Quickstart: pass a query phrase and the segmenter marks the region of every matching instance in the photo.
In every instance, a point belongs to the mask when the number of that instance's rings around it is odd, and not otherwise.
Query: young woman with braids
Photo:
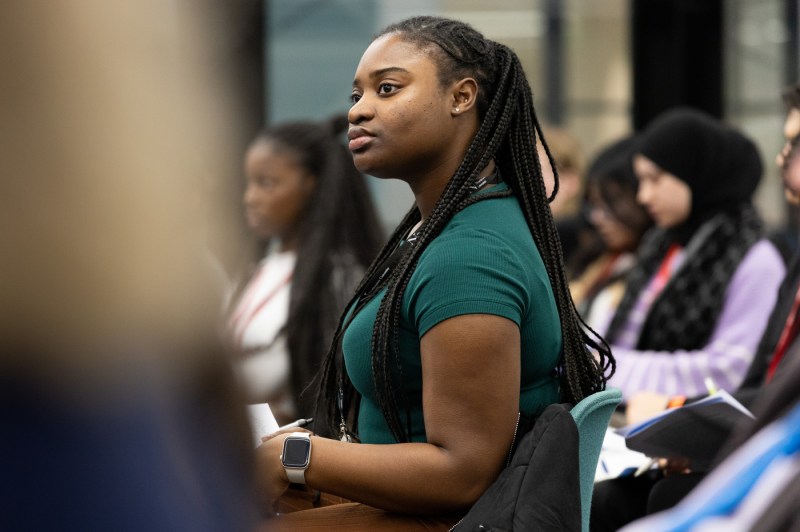
[[[292,513],[270,522],[271,526],[297,529],[304,523],[334,522],[345,528],[449,529],[479,497],[504,468],[520,413],[534,416],[550,404],[561,401],[575,402],[603,388],[613,361],[601,341],[585,335],[569,294],[558,241],[537,156],[536,139],[541,133],[530,90],[518,58],[509,48],[487,39],[464,23],[433,17],[415,17],[390,26],[373,40],[358,65],[353,85],[349,137],[356,166],[367,174],[406,181],[417,200],[370,268],[344,316],[320,377],[319,414],[350,437],[357,433],[359,444],[311,436],[310,462],[304,474],[284,469],[281,459],[287,433],[268,438],[257,451],[262,500],[268,504],[285,492],[290,479],[362,504],[354,503]],[[599,352],[597,359],[587,348],[587,343]],[[360,525],[345,520],[355,514]],[[337,355],[337,341],[342,340],[342,353]]]
[[[284,123],[265,130],[252,143],[245,156],[246,190],[243,199],[248,225],[260,242],[259,261],[242,283],[231,308],[229,323],[234,347],[242,354],[237,366],[250,402],[268,402],[280,424],[288,423],[299,416],[310,417],[314,406],[314,392],[302,394],[318,370],[335,330],[338,318],[382,241],[381,231],[363,175],[355,168],[342,136],[347,127],[347,118],[342,114],[322,123],[306,121]]]

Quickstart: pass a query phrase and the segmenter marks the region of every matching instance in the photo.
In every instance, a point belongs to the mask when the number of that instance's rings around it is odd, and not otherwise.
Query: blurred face
[[[558,218],[572,215],[575,211],[579,209],[579,196],[581,192],[581,177],[579,173],[573,170],[568,170],[558,169],[559,183],[559,189],[557,195],[550,204],[550,207],[554,217]],[[548,198],[552,193],[555,183],[555,175],[550,164],[546,153],[540,141],[537,145],[537,149]]]
[[[776,158],[776,162],[781,170],[785,193],[787,200],[794,205],[800,205],[800,159],[798,141],[800,138],[800,109],[795,108],[791,108],[786,118],[784,125],[784,134],[786,141],[784,147]]]
[[[277,237],[284,241],[284,247],[292,243],[315,187],[315,178],[296,162],[295,158],[285,151],[276,152],[271,141],[257,141],[248,150],[245,160],[245,170],[247,185],[243,200],[248,225],[255,234],[262,239]]]
[[[351,126],[349,132],[349,147],[353,155],[355,166],[363,172],[379,177],[409,179],[442,166],[454,157],[460,157],[461,153],[454,153],[452,140],[457,126],[453,116],[455,106],[451,95],[439,83],[436,65],[429,51],[424,51],[404,41],[397,34],[388,34],[374,41],[364,53],[356,71],[351,98],[353,103],[348,116]]]
[[[667,228],[676,227],[687,220],[690,214],[692,201],[690,188],[684,181],[662,169],[647,157],[637,153],[634,157],[633,163],[634,171],[639,181],[639,188],[637,196],[637,201],[644,206],[658,227]]]
[[[641,211],[641,207],[636,204],[636,200],[630,192],[626,195],[623,191],[611,191],[612,195],[619,199],[612,208],[604,199],[597,184],[592,182],[588,189],[589,220],[596,229],[608,249],[615,252],[632,251],[637,249],[642,232],[647,223],[646,215]],[[625,215],[626,221],[621,220],[619,216]]]

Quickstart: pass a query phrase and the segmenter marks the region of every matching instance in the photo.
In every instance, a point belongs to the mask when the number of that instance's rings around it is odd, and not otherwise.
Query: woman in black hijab
[[[741,385],[763,333],[785,271],[782,256],[764,236],[763,222],[750,201],[762,175],[762,164],[754,143],[744,135],[697,110],[677,109],[662,115],[644,130],[635,149],[634,167],[639,183],[638,201],[648,209],[657,226],[641,246],[637,263],[628,280],[628,286],[606,336],[618,361],[617,372],[610,382],[624,391],[630,423],[642,412],[664,409],[668,403],[679,404],[687,397],[705,396],[709,377],[718,388],[733,392]],[[614,530],[644,514],[650,489],[662,473],[653,471],[642,477],[614,479],[596,484],[592,504],[592,530]]]
[[[643,243],[620,305],[606,333],[619,362],[612,384],[621,388],[626,399],[641,391],[656,392],[665,396],[697,396],[706,393],[706,379],[711,377],[718,387],[734,391],[741,383],[750,364],[786,269],[779,253],[764,236],[763,222],[750,201],[762,175],[761,159],[753,142],[741,133],[696,110],[676,109],[659,116],[642,134],[635,149],[634,167],[639,183],[638,200],[649,211],[657,227]]]

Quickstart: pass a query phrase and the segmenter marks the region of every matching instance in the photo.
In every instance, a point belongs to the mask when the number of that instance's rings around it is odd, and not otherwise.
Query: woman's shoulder
[[[450,239],[475,238],[484,238],[489,235],[506,240],[516,241],[520,238],[527,240],[533,239],[521,208],[515,197],[509,196],[482,200],[472,204],[457,212],[447,224],[437,239],[443,241]]]
[[[490,260],[514,260],[518,257],[526,257],[536,249],[532,236],[524,219],[519,222],[510,217],[489,216],[484,210],[487,215],[455,219],[431,242],[422,257],[453,259],[478,260],[483,256]]]
[[[463,270],[476,274],[506,275],[519,279],[539,276],[542,272],[546,275],[540,254],[525,220],[520,212],[518,220],[504,197],[501,201],[493,200],[481,202],[468,207],[465,211],[478,207],[482,203],[495,205],[484,205],[463,216],[456,216],[428,246],[423,253],[417,266],[417,271],[437,275],[450,275]],[[515,206],[516,201],[511,198]]]
[[[777,275],[784,276],[786,269],[786,265],[783,256],[777,248],[774,243],[767,238],[762,238],[753,244],[744,256],[737,270],[744,272],[757,272],[761,275]]]

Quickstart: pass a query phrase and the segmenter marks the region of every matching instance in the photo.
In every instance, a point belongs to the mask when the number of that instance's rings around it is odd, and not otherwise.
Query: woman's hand
[[[658,464],[659,467],[662,471],[665,477],[678,474],[686,474],[691,473],[690,460],[683,457],[672,457],[668,458],[663,458],[659,459]]]
[[[294,428],[281,431],[262,437],[262,443],[256,450],[256,485],[258,501],[266,510],[271,510],[273,503],[289,488],[289,481],[281,461],[281,456],[285,439],[290,434],[294,432],[306,432],[312,434],[308,429]]]
[[[626,419],[627,424],[637,423],[653,416],[666,410],[669,402],[669,397],[662,394],[647,391],[643,391],[635,394],[627,400]]]

